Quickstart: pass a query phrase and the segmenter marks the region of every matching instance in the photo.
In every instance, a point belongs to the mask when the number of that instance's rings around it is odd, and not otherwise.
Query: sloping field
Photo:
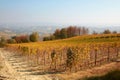
[[[49,41],[40,42],[28,43],[16,44],[12,44],[14,45],[29,46],[40,46],[44,45],[49,46],[50,45],[51,46],[57,44],[67,44],[68,45],[73,43],[74,44],[89,43],[97,43],[112,42],[120,42],[120,34],[102,34],[100,35],[86,35],[74,37],[66,39],[59,40]]]
[[[107,60],[108,61],[116,59],[118,57],[120,49],[120,34],[103,34],[99,35],[89,35],[79,36],[71,38],[60,40],[50,41],[42,42],[28,43],[16,44],[12,44],[8,45],[7,49],[9,49],[11,51],[16,51],[17,53],[21,53],[21,55],[23,55],[28,56],[28,61],[31,57],[30,56],[34,56],[32,60],[33,60],[33,63],[39,64],[39,63],[45,66],[49,66],[50,68],[54,66],[55,70],[57,68],[62,71],[66,69],[67,67],[71,70],[74,67],[76,69],[80,67],[82,67],[90,65],[91,66],[94,62],[94,65],[97,65],[97,61],[98,62],[104,61],[103,62]],[[60,69],[58,68],[62,68],[62,70]]]
[[[96,66],[100,66],[115,61],[120,58],[120,34],[108,34],[104,35],[102,34],[100,35],[89,35],[79,36],[71,38],[60,40],[51,41],[41,42],[28,43],[14,44],[8,44],[6,48],[6,50],[10,51],[10,52],[14,53],[14,55],[24,60],[29,67],[31,71],[35,71],[32,75],[51,74],[55,74],[67,72],[77,72],[83,70],[90,69]],[[36,70],[38,72],[36,73]],[[36,68],[33,68],[34,67]]]

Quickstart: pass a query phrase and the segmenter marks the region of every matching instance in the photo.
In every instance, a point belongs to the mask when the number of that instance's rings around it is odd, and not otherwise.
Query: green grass
[[[120,70],[114,70],[116,71],[112,71],[106,74],[107,75],[99,76],[92,77],[81,79],[84,80],[120,80]],[[81,80],[80,78],[79,80]]]

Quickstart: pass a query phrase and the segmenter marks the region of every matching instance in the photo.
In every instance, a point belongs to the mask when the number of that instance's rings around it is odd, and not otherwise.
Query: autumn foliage
[[[71,38],[62,40],[51,41],[45,42],[26,43],[24,44],[13,44],[7,45],[6,49],[14,52],[15,51],[20,54],[24,56],[26,56],[26,60],[29,62],[33,62],[28,64],[30,64],[39,66],[43,66],[41,70],[50,71],[48,70],[59,71],[78,71],[80,70],[89,68],[107,63],[115,60],[119,57],[120,49],[120,34],[108,34],[104,35],[88,35],[76,37]]]

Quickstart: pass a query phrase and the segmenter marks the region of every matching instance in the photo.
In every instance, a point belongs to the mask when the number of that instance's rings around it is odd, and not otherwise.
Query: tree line
[[[108,29],[105,30],[101,33],[99,33],[95,31],[94,30],[92,34],[117,34],[117,31],[113,31],[113,32]]]
[[[84,27],[70,26],[69,27],[60,29],[56,29],[55,32],[51,35],[43,38],[43,41],[53,40],[58,39],[63,39],[72,37],[82,35],[89,34],[89,29]]]
[[[31,42],[35,42],[39,41],[39,34],[37,32],[33,32],[33,33],[29,35],[25,35],[15,36],[11,37],[11,39],[8,39],[7,42],[10,43],[24,43]]]
[[[9,39],[6,39],[3,37],[0,38],[0,47],[2,47],[8,43],[10,44],[15,43],[22,43],[35,42],[39,41],[39,34],[37,32],[33,32],[33,33],[29,35],[25,35],[13,36]]]
[[[69,27],[60,29],[56,29],[53,34],[49,35],[51,36],[43,37],[43,41],[53,40],[62,39],[68,38],[76,36],[85,35],[89,34],[89,29],[84,27],[70,26]],[[0,38],[0,47],[4,46],[6,43],[12,44],[13,43],[22,43],[35,42],[39,41],[40,37],[38,32],[34,32],[29,35],[25,35],[13,36],[9,39],[6,39],[3,37]],[[117,32],[118,31],[113,31],[113,32],[108,29],[105,30],[101,33],[99,33],[95,31],[94,30],[92,34],[96,35],[97,34],[116,34]]]
[[[85,27],[84,27],[70,26],[69,27],[60,29],[56,29],[52,35],[44,37],[43,40],[44,41],[55,40],[59,39],[63,39],[72,37],[76,36],[85,35],[89,34],[89,29]],[[113,31],[113,32],[108,29],[104,30],[103,32],[99,33],[95,31],[94,30],[92,34],[96,35],[99,34],[117,34],[117,31]]]

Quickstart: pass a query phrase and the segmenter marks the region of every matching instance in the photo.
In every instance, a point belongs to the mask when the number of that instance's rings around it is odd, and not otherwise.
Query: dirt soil
[[[5,51],[2,49],[0,49],[0,80],[53,80],[53,79],[49,74],[41,75],[33,75],[29,74],[33,71],[27,71],[29,67],[27,68],[22,67],[27,65],[23,64],[25,65],[21,65],[23,62],[18,61],[21,59],[17,58],[16,60],[16,58],[11,55],[13,54],[8,53],[10,52]]]
[[[83,71],[79,71],[75,73],[63,72],[64,73],[50,74],[34,74],[32,73],[36,73],[38,72],[32,69],[33,68],[37,68],[35,67],[28,67],[25,62],[27,61],[22,60],[24,61],[21,61],[21,57],[15,56],[13,54],[9,54],[11,53],[4,50],[5,49],[0,49],[0,80],[75,80],[80,79],[84,77],[87,77],[99,75],[103,75],[112,70],[119,69],[120,69],[120,62],[114,62],[107,64],[97,67],[91,68],[93,69],[88,69]]]

